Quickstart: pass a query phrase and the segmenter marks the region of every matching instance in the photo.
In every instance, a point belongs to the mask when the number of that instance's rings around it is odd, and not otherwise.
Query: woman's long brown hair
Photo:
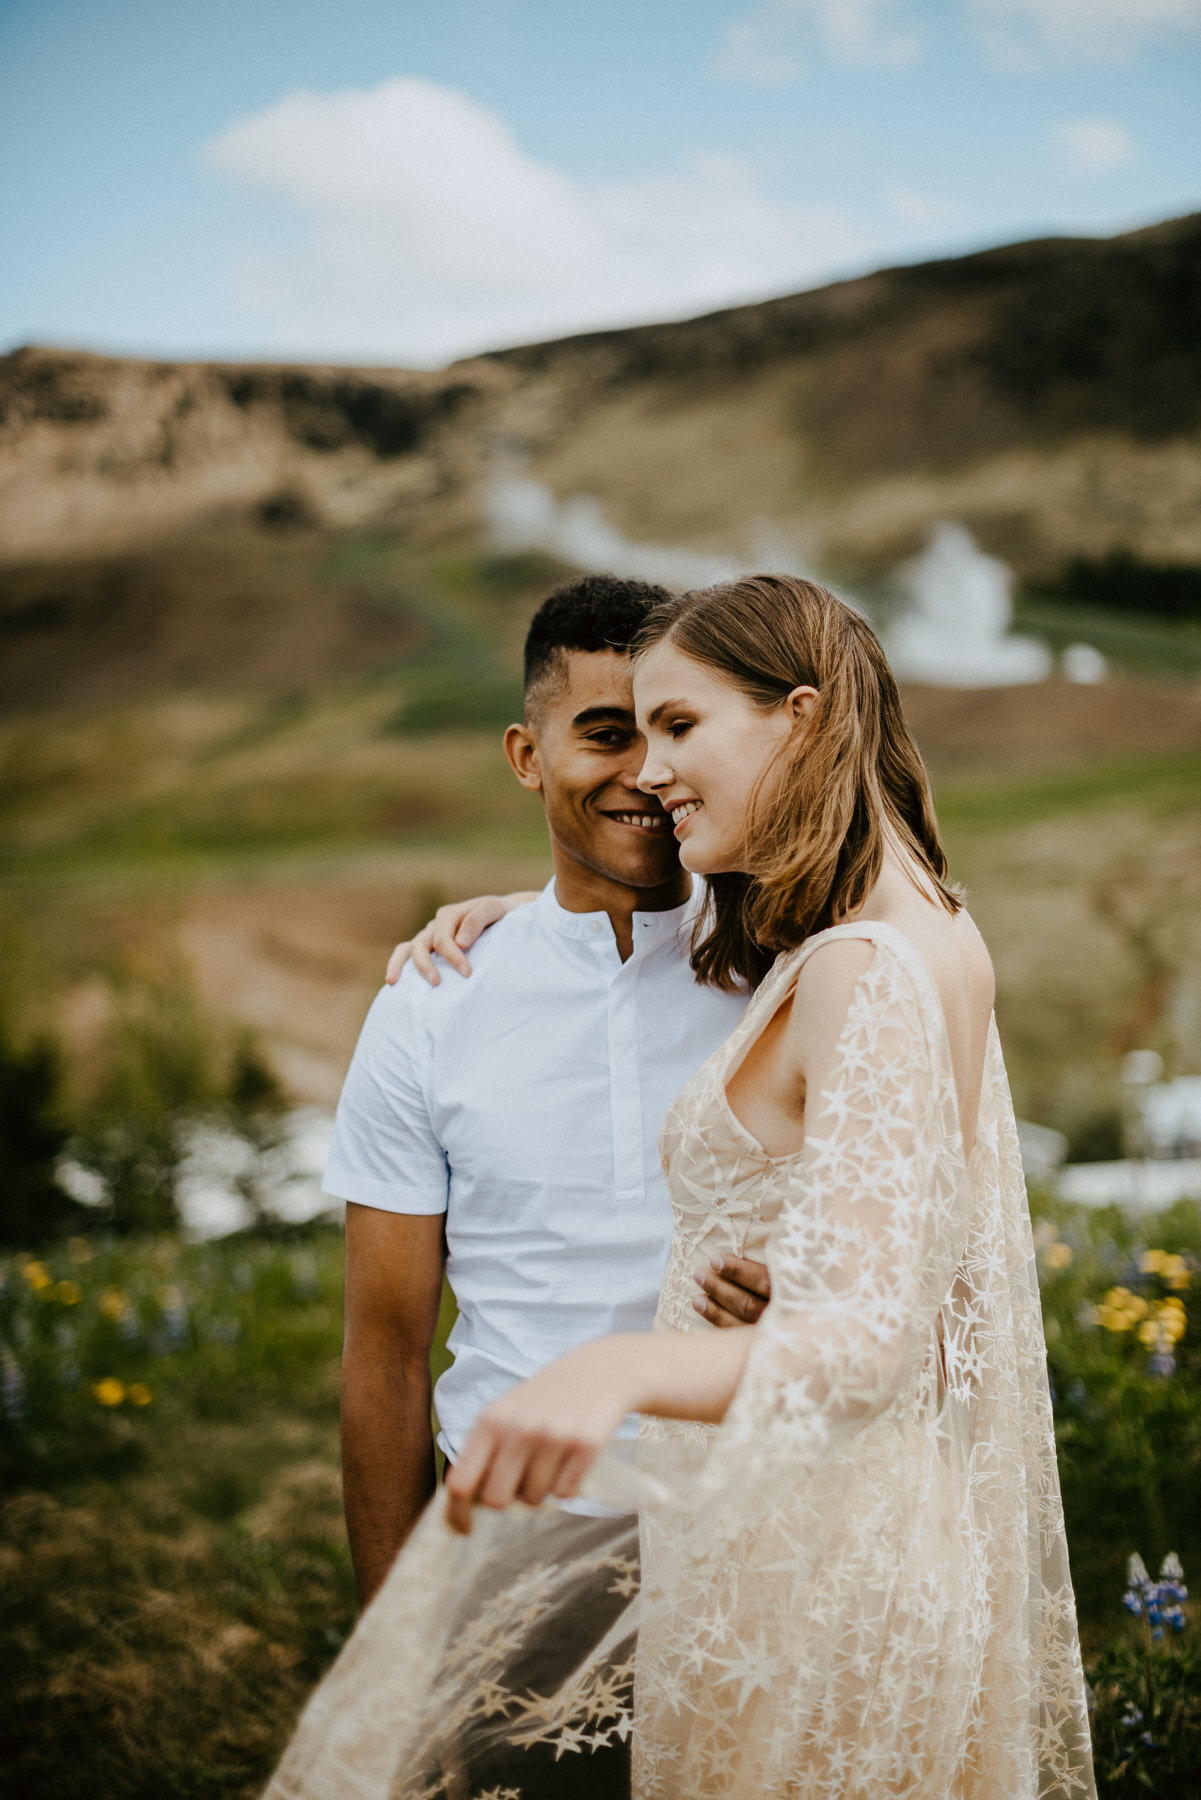
[[[896,683],[876,636],[861,615],[822,586],[786,575],[759,575],[674,597],[652,611],[634,644],[635,658],[663,640],[737,685],[760,709],[774,711],[798,685],[817,689],[817,702],[772,764],[752,803],[747,831],[745,872],[715,875],[709,879],[710,901],[693,934],[692,965],[699,979],[726,989],[760,980],[776,955],[857,912],[880,876],[886,823],[928,877],[948,911],[958,911],[962,899],[949,882],[926,770],[906,723]]]

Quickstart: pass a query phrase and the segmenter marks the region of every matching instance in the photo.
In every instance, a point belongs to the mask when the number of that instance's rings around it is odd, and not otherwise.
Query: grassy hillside
[[[596,333],[476,358],[440,372],[151,363],[29,348],[0,360],[0,562],[42,564],[138,548],[167,535],[249,519],[294,529],[395,531],[430,545],[478,537],[490,484],[500,470],[525,467],[561,499],[591,493],[625,535],[760,560],[754,546],[771,537],[825,570],[863,580],[911,551],[939,517],[958,517],[1030,579],[1058,581],[1074,559],[1126,551],[1154,564],[1201,564],[1201,216],[1106,240],[1052,239],[906,268],[681,323]]]

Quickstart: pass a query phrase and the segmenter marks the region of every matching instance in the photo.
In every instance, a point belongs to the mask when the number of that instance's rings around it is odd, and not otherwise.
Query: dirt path
[[[542,884],[550,871],[535,860],[486,862],[459,856],[417,860],[400,857],[336,871],[321,879],[280,880],[199,894],[185,906],[178,936],[194,971],[203,1000],[217,1013],[254,1028],[291,1093],[302,1102],[335,1104],[365,1011],[381,982],[389,949],[448,897]]]

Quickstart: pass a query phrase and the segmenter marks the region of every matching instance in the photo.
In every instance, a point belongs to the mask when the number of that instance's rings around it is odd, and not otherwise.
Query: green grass
[[[71,1244],[39,1259],[7,1258],[0,1298],[6,1497],[0,1517],[0,1730],[0,1793],[70,1800],[248,1800],[260,1790],[307,1694],[352,1628],[355,1598],[339,1503],[336,1400],[341,1278],[340,1235],[318,1225],[277,1239],[241,1238],[187,1248],[172,1240]],[[1170,1800],[1184,1787],[1134,1782],[1124,1715],[1145,1674],[1145,1646],[1121,1605],[1127,1555],[1137,1549],[1152,1567],[1175,1549],[1194,1578],[1201,1563],[1201,1529],[1193,1500],[1201,1477],[1201,1334],[1191,1306],[1201,1263],[1201,1215],[1192,1204],[1142,1224],[1040,1200],[1036,1227],[1069,1535],[1087,1659],[1102,1672],[1099,1706],[1105,1737],[1105,1800],[1135,1792]],[[1136,1328],[1108,1330],[1099,1312],[1113,1288],[1124,1285],[1153,1314],[1166,1298],[1180,1297],[1188,1314],[1171,1373],[1156,1373]],[[1173,1706],[1175,1769],[1197,1766],[1199,1668],[1190,1628],[1178,1645],[1154,1646],[1156,1677]],[[1151,1246],[1183,1257],[1172,1279],[1143,1265]],[[442,1368],[454,1304],[444,1296],[434,1368]],[[139,1381],[151,1396],[142,1406],[130,1395]]]
[[[1161,619],[1148,612],[1118,611],[1052,595],[1027,593],[1019,595],[1015,603],[1014,629],[1042,637],[1057,653],[1072,644],[1084,642],[1096,647],[1114,666],[1132,673],[1170,680],[1187,679],[1201,673],[1201,624]]]
[[[341,1511],[336,1430],[342,1265],[341,1233],[316,1226],[275,1239],[238,1238],[211,1246],[78,1240],[38,1259],[7,1258],[0,1291],[3,1475],[0,1536],[0,1793],[86,1800],[96,1792],[120,1800],[247,1800],[260,1792],[303,1702],[354,1624],[355,1595]],[[445,1296],[433,1364],[444,1367],[453,1303]]]
[[[1201,754],[1157,754],[1096,759],[1087,764],[1001,776],[977,775],[964,779],[945,778],[937,783],[936,800],[940,823],[949,830],[987,832],[1034,825],[1063,813],[1085,814],[1119,806],[1136,806],[1148,816],[1195,812],[1201,790]]]

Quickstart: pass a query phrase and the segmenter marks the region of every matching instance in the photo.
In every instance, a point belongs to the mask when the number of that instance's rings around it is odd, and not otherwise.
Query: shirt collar
[[[592,941],[612,941],[612,928],[606,911],[583,913],[566,910],[558,901],[552,876],[535,904],[544,924],[558,935]],[[656,943],[673,934],[690,928],[705,898],[704,882],[694,877],[692,894],[681,906],[661,911],[647,912],[635,911],[633,918],[635,955],[640,945]]]

